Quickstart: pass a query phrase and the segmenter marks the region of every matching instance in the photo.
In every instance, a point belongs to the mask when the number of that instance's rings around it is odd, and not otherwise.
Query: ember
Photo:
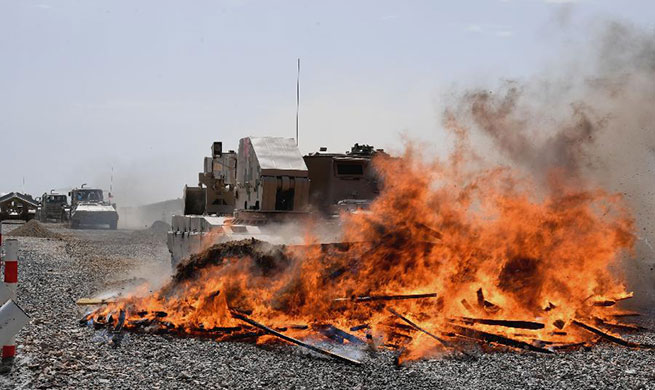
[[[174,279],[157,293],[110,302],[88,316],[95,324],[134,331],[162,332],[227,340],[248,339],[266,342],[275,337],[351,363],[357,361],[323,350],[305,341],[309,336],[343,344],[368,344],[400,350],[405,360],[427,357],[437,353],[463,353],[470,342],[544,353],[580,348],[604,339],[630,347],[648,347],[628,342],[609,332],[608,328],[621,328],[617,320],[626,314],[615,303],[630,296],[623,282],[608,270],[634,243],[634,222],[621,197],[601,191],[553,184],[545,196],[536,185],[507,167],[473,169],[464,164],[465,149],[459,148],[448,162],[423,162],[411,147],[400,158],[380,157],[374,162],[386,185],[367,213],[342,214],[344,243],[322,244],[310,237],[304,246],[271,245],[254,239],[215,245],[179,265]],[[557,172],[553,172],[551,183],[558,183]]]

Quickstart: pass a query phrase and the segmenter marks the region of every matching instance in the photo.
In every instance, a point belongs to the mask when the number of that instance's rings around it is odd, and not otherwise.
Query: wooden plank
[[[599,336],[602,338],[620,345],[632,348],[646,348],[651,349],[655,348],[655,346],[647,344],[642,344],[631,342],[605,332],[603,330],[593,327],[578,320],[573,320],[571,323],[589,332]]]
[[[345,301],[360,302],[383,301],[405,300],[412,299],[417,299],[432,298],[437,297],[437,293],[427,293],[425,294],[417,294],[395,295],[381,295],[359,296],[348,297],[342,298],[337,298],[333,301]]]
[[[615,300],[611,300],[608,299],[604,300],[593,301],[593,306],[602,307],[607,307],[612,306],[616,304],[616,302]]]
[[[466,299],[462,299],[460,302],[464,307],[467,310],[471,313],[476,313],[476,310],[473,309],[471,305],[470,305]]]
[[[117,298],[106,298],[102,299],[98,298],[81,298],[76,301],[76,304],[81,306],[88,305],[100,305],[117,302]]]
[[[641,316],[641,313],[637,312],[629,311],[624,312],[611,314],[610,315],[610,316],[615,318],[634,317]]]
[[[539,347],[523,341],[510,338],[506,336],[490,333],[467,327],[454,325],[454,328],[456,332],[466,337],[473,338],[479,340],[511,347],[524,350],[528,350],[541,353],[552,354],[553,352],[547,349]]]
[[[611,322],[598,317],[594,317],[595,324],[600,326],[604,326],[604,327],[616,329],[620,331],[636,332],[637,331],[650,331],[650,329],[634,324],[625,323]]]
[[[343,340],[346,340],[351,343],[361,345],[366,344],[365,342],[357,337],[346,332],[329,324],[321,325],[315,327],[318,331],[327,337],[331,338],[343,343]]]
[[[462,317],[461,321],[468,323],[471,323],[487,325],[507,327],[514,328],[535,330],[542,329],[546,326],[542,323],[534,322],[532,321],[514,320],[485,319],[479,318]]]
[[[232,316],[264,331],[268,333],[291,343],[295,344],[313,351],[347,363],[357,365],[361,365],[362,363],[358,361],[338,354],[321,348],[304,342],[276,331],[268,326],[259,323],[249,318],[242,314],[233,311]]]
[[[446,340],[441,338],[426,330],[422,328],[418,325],[412,321],[395,311],[394,309],[387,307],[387,311],[399,318],[408,324],[414,329],[423,333],[431,337],[436,340],[445,347],[456,350],[465,355],[470,357],[474,357],[473,356],[452,344]]]
[[[485,299],[482,288],[479,288],[476,293],[478,306],[488,312],[493,313],[494,313],[500,310],[500,307],[493,303]]]

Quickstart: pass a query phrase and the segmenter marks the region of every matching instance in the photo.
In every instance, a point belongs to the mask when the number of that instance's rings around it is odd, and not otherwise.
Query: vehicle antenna
[[[299,144],[299,93],[300,89],[299,88],[300,66],[300,58],[298,58],[297,61],[297,76],[296,101],[297,105],[296,106],[296,146],[300,145]]]

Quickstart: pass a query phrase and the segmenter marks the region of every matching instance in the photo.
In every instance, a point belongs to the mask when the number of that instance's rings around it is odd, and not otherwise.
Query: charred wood
[[[93,312],[90,312],[83,316],[79,321],[80,326],[84,326],[88,325],[89,320],[91,320],[93,315]]]
[[[544,309],[544,311],[548,312],[549,311],[556,308],[557,306],[552,303],[553,302],[548,302],[548,304]]]
[[[308,325],[296,324],[292,324],[294,325],[289,325],[288,328],[298,330],[303,330],[308,329]]]
[[[594,301],[593,303],[593,306],[602,307],[607,307],[612,306],[616,304],[616,301],[612,300],[602,300],[598,301]]]
[[[153,320],[146,318],[142,318],[144,319],[134,320],[128,321],[128,325],[139,328],[140,327],[146,327],[152,324]]]
[[[346,332],[329,324],[322,325],[316,326],[316,329],[322,334],[327,337],[342,343],[346,340],[350,343],[360,345],[365,344],[365,342],[357,337]]]
[[[420,294],[398,295],[379,295],[361,296],[357,296],[342,298],[337,298],[333,301],[345,301],[360,302],[383,301],[388,301],[401,300],[414,299],[433,298],[438,295],[435,293],[428,293],[426,294]]]
[[[471,305],[470,305],[466,299],[462,299],[461,302],[465,309],[472,313],[475,313],[475,311]]]
[[[494,313],[500,310],[500,307],[489,301],[485,300],[485,298],[482,289],[483,288],[479,288],[476,293],[477,295],[477,302],[479,307],[484,309],[486,311],[492,313]]]
[[[436,340],[442,345],[447,348],[456,350],[460,352],[465,355],[470,356],[469,354],[462,350],[458,348],[446,340],[437,336],[430,332],[422,328],[418,325],[412,321],[397,312],[394,309],[386,307],[387,311],[399,318],[408,324],[414,329],[423,333],[431,337]]]
[[[454,326],[455,330],[462,335],[482,341],[498,344],[524,350],[543,353],[554,353],[547,349],[539,347],[523,341],[517,340],[504,336],[486,332],[467,327],[459,326]]]
[[[637,316],[641,316],[641,313],[635,312],[621,312],[623,313],[618,313],[612,314],[609,316],[616,318],[633,317]]]
[[[265,325],[259,323],[237,312],[233,312],[233,317],[249,324],[279,338],[291,343],[295,344],[313,351],[336,359],[350,364],[361,365],[361,362],[315,346],[294,338],[283,334]]]
[[[594,320],[595,324],[597,325],[615,329],[622,331],[632,332],[639,331],[645,331],[649,329],[633,324],[621,323],[613,322],[609,322],[601,318],[595,317]]]
[[[617,336],[612,335],[600,329],[593,327],[578,320],[573,320],[571,323],[581,328],[602,338],[620,345],[632,348],[648,348],[650,349],[655,348],[655,346],[647,344],[641,344],[628,341],[621,338]]]
[[[360,330],[369,328],[369,324],[364,324],[360,325],[354,326],[350,328],[350,331],[358,331]]]
[[[524,329],[529,329],[533,330],[542,329],[546,326],[542,323],[534,322],[530,321],[514,320],[508,320],[488,319],[476,318],[462,317],[461,320],[466,323],[470,323],[497,326]]]

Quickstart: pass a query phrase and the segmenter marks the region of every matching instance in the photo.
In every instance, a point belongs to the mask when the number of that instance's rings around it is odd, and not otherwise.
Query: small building
[[[28,221],[34,218],[39,205],[37,201],[33,199],[31,195],[17,192],[11,192],[4,195],[0,196],[0,221],[13,219],[14,220],[21,220]]]

